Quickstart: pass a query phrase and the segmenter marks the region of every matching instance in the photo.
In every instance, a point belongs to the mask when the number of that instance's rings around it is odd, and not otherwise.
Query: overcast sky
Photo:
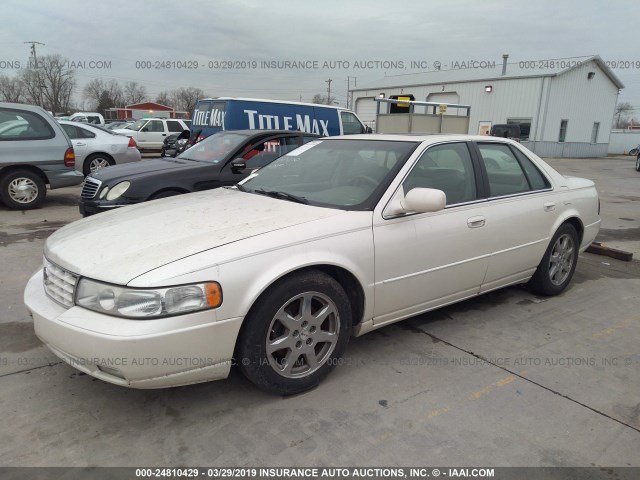
[[[3,0],[0,37],[0,74],[11,75],[17,73],[7,65],[18,60],[24,65],[29,55],[28,41],[38,41],[37,54],[61,54],[77,64],[78,99],[83,85],[93,78],[115,79],[123,83],[132,79],[146,86],[150,96],[171,88],[196,86],[213,96],[244,96],[309,101],[315,93],[326,94],[327,80],[332,78],[331,89],[340,104],[345,105],[348,76],[350,84],[374,86],[389,75],[401,75],[411,84],[412,73],[411,62],[416,61],[431,70],[437,60],[444,66],[474,60],[495,62],[497,68],[486,72],[500,74],[502,53],[510,53],[509,62],[577,57],[598,54],[606,61],[624,62],[611,69],[626,86],[619,97],[639,108],[635,116],[640,119],[640,51],[638,38],[639,1],[544,0],[532,1],[497,0],[365,1],[330,0],[316,1],[254,0],[173,2],[158,0]],[[304,61],[311,69],[281,68],[284,61]],[[234,61],[234,69],[222,69],[216,61]],[[110,68],[91,68],[90,61],[110,63]],[[174,62],[186,62],[199,68],[180,68]],[[268,61],[275,69],[263,66]]]

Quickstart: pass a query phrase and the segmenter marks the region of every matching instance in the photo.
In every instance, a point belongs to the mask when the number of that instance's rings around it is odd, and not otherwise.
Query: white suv
[[[139,120],[124,129],[116,129],[115,132],[127,135],[135,140],[138,148],[141,152],[160,151],[163,145],[164,139],[169,135],[176,133],[180,133],[184,130],[188,130],[189,126],[181,119],[163,118],[148,118]]]

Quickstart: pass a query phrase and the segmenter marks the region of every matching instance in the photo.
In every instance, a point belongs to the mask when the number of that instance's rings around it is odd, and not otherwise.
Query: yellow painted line
[[[518,378],[513,375],[504,378],[477,391],[472,393],[468,398],[470,400],[476,400],[487,394],[492,391],[498,388],[509,384]]]
[[[596,339],[611,335],[615,333],[616,331],[627,327],[631,325],[633,318],[628,318],[612,326],[602,330],[593,334],[592,333],[592,338]]]
[[[444,408],[433,410],[425,417],[428,419],[436,417],[448,412],[451,409],[448,407],[442,407]]]

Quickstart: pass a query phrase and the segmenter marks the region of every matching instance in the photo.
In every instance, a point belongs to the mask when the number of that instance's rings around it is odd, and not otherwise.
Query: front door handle
[[[467,220],[467,224],[469,228],[478,228],[484,226],[486,222],[485,217],[481,216],[474,216],[476,217],[472,217]]]
[[[555,208],[556,204],[553,202],[547,202],[543,204],[544,211],[546,212],[553,211]]]

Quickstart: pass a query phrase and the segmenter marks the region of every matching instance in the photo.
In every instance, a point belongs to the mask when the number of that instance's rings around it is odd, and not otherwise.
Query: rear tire
[[[2,201],[9,209],[18,210],[25,210],[38,208],[43,203],[46,196],[46,186],[45,182],[37,173],[26,170],[16,170],[2,177],[0,181],[0,197]]]
[[[639,155],[636,160],[635,169],[640,172],[640,155]]]
[[[568,223],[562,225],[556,232],[551,241],[534,275],[529,282],[528,285],[534,292],[549,296],[556,295],[560,293],[568,286],[574,273],[577,263],[579,247],[579,241],[577,233],[574,227]]]
[[[90,174],[101,168],[105,168],[109,166],[114,165],[114,160],[110,157],[106,155],[102,154],[92,154],[85,159],[83,167],[83,172],[85,176]]]
[[[236,360],[243,374],[260,389],[276,395],[290,395],[303,392],[317,386],[338,363],[347,345],[351,331],[351,307],[345,291],[335,279],[319,271],[312,270],[287,277],[270,287],[257,301],[244,321],[236,351]]]

